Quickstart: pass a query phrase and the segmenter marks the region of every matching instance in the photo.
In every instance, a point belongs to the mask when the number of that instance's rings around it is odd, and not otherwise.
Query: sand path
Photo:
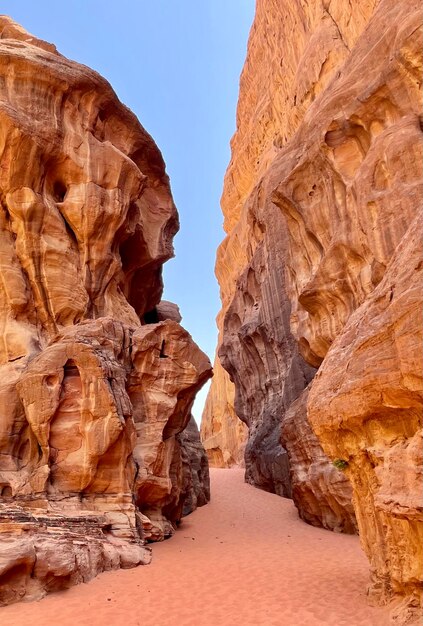
[[[16,604],[0,610],[0,626],[316,626],[386,626],[388,621],[386,611],[369,607],[366,602],[365,591],[368,580],[368,564],[360,548],[358,538],[336,534],[309,526],[300,520],[291,501],[266,493],[243,483],[243,470],[212,470],[212,502],[185,519],[180,529],[171,540],[153,546],[153,563],[147,567],[104,573],[89,583],[49,596],[38,602]]]

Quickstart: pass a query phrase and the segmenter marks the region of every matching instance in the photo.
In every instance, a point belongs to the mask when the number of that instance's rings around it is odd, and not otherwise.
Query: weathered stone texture
[[[183,486],[183,492],[178,500],[183,505],[182,515],[187,515],[198,507],[207,503],[210,499],[209,465],[207,455],[201,443],[198,427],[192,415],[187,427],[178,435],[179,442],[182,450],[182,462],[184,475]]]
[[[208,501],[208,472],[197,434],[180,435],[189,422],[194,395],[211,374],[211,364],[175,320],[179,315],[176,305],[159,303],[162,291],[162,264],[173,255],[172,239],[179,225],[161,153],[132,113],[119,102],[109,84],[96,73],[61,56],[53,46],[32,37],[4,15],[0,19],[0,511],[0,604],[38,597],[49,591],[90,579],[102,570],[148,562],[151,556],[144,540],[162,538],[172,533],[182,514]]]
[[[266,234],[266,241],[259,244],[248,266],[238,279],[235,293],[225,316],[223,328],[223,338],[219,350],[220,361],[235,384],[235,410],[240,419],[248,425],[249,437],[245,452],[246,480],[259,487],[289,497],[291,493],[288,460],[285,450],[281,443],[281,423],[284,412],[312,378],[314,371],[300,356],[289,328],[289,302],[286,296],[283,277],[280,273],[286,241],[281,213],[274,207],[268,206],[267,211],[272,227]],[[259,192],[250,199],[251,205],[257,208],[260,192],[265,197],[269,194],[265,181]]]
[[[308,416],[326,452],[348,463],[347,475],[351,480],[361,539],[372,564],[373,594],[387,601],[393,593],[405,595],[413,607],[421,591],[423,568],[421,549],[421,509],[423,501],[418,441],[422,415],[421,351],[421,226],[414,221],[422,206],[423,153],[421,116],[422,42],[422,7],[412,0],[401,3],[382,1],[339,75],[310,109],[294,140],[280,156],[279,183],[272,198],[286,217],[290,244],[286,260],[288,291],[292,306],[291,327],[305,358],[316,366],[323,361],[318,377],[311,386]],[[360,326],[365,356],[354,342],[351,328]],[[382,316],[380,294],[385,289],[388,312]],[[399,612],[399,620],[404,620],[407,611]],[[402,508],[405,501],[409,502],[409,510]],[[340,379],[345,383],[341,392]]]
[[[303,354],[309,361],[319,365],[350,315],[366,298],[380,281],[395,250],[420,206],[421,184],[422,134],[419,117],[421,110],[419,83],[421,79],[420,31],[421,12],[417,2],[395,3],[385,0],[379,7],[339,74],[311,107],[294,139],[283,151],[274,165],[279,167],[279,183],[272,197],[286,218],[289,236],[287,262],[288,289],[292,305],[291,326]]]
[[[346,10],[341,2],[292,3],[275,0],[258,0],[255,20],[250,34],[247,57],[241,77],[237,117],[237,130],[231,142],[232,156],[225,178],[222,205],[227,236],[218,249],[216,271],[221,290],[222,310],[218,317],[219,335],[219,355],[233,377],[237,375],[235,391],[216,362],[215,374],[203,416],[201,431],[205,446],[220,450],[217,460],[233,453],[226,448],[228,439],[233,450],[237,433],[231,408],[249,425],[251,436],[247,449],[246,470],[251,482],[276,492],[290,492],[285,468],[282,472],[284,488],[276,484],[279,480],[273,469],[279,467],[285,452],[277,440],[283,413],[309,382],[313,372],[301,359],[291,333],[289,319],[290,312],[286,294],[285,260],[288,246],[286,223],[280,211],[274,207],[272,194],[280,181],[274,163],[295,134],[311,104],[327,86],[345,62],[373,11],[378,0],[350,4]],[[242,432],[237,449],[243,449],[245,436]],[[230,428],[232,437],[221,437]],[[259,369],[255,365],[260,359],[264,363]]]
[[[355,524],[350,501],[351,489],[361,539],[372,565],[372,594],[387,601],[394,593],[406,598],[394,618],[403,623],[414,618],[422,583],[421,538],[422,481],[420,472],[421,376],[421,294],[417,288],[422,252],[420,227],[413,223],[422,205],[422,6],[417,0],[381,0],[346,3],[334,0],[311,3],[259,0],[240,86],[236,133],[232,141],[232,158],[226,175],[222,204],[227,235],[217,254],[216,271],[221,288],[219,357],[235,384],[234,410],[249,426],[246,462],[247,474],[255,484],[278,492],[269,477],[282,448],[288,451],[293,497],[303,519],[336,530],[352,531]],[[213,436],[213,404],[205,410],[203,431],[209,423]],[[275,446],[275,427],[281,429],[281,446]],[[219,372],[210,392],[220,385]],[[313,368],[321,368],[313,381]]]
[[[421,602],[423,571],[423,462],[422,422],[423,406],[423,300],[422,221],[421,216],[410,227],[394,255],[382,280],[373,293],[350,318],[339,337],[333,342],[310,392],[308,411],[309,417],[325,449],[331,457],[344,460],[347,465],[345,471],[352,484],[361,541],[371,563],[372,579],[371,593],[376,599],[389,600],[393,594],[405,595],[409,611]],[[400,605],[397,612],[400,623],[404,616],[404,605]]]
[[[312,525],[319,526],[338,532],[354,533],[358,530],[352,501],[352,489],[349,481],[344,472],[336,468],[332,463],[328,463],[328,459],[322,448],[320,443],[312,428],[307,415],[307,402],[310,388],[306,388],[298,399],[293,402],[285,414],[282,425],[282,437],[288,453],[292,488],[292,497],[296,505],[301,518]]]
[[[212,384],[206,400],[201,423],[200,434],[202,443],[206,451],[211,467],[230,467],[235,465],[244,466],[244,455],[248,434],[247,426],[239,420],[234,408],[234,397],[235,389],[227,373],[223,368],[217,355],[213,367],[213,381],[216,377],[216,384]]]

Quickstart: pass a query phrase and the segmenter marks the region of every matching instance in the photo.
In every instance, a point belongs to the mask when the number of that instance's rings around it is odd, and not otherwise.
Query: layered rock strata
[[[171,534],[182,515],[207,502],[209,494],[207,461],[197,433],[190,424],[191,408],[196,392],[211,375],[211,364],[180,325],[177,306],[161,302],[163,263],[173,255],[172,239],[179,225],[161,153],[132,113],[120,103],[109,84],[96,73],[61,56],[54,47],[31,36],[4,15],[0,19],[0,373],[0,604],[40,597],[46,592],[88,580],[105,569],[133,566],[151,560],[147,540],[159,540]]]
[[[421,590],[423,571],[421,548],[421,415],[421,292],[418,274],[421,268],[421,229],[414,221],[422,205],[422,137],[421,104],[422,61],[422,7],[416,0],[343,3],[332,0],[312,4],[259,0],[241,81],[236,133],[232,141],[232,159],[227,172],[222,202],[227,236],[218,251],[216,269],[222,292],[219,357],[235,384],[235,412],[249,425],[250,434],[246,457],[247,473],[257,485],[277,491],[267,480],[280,449],[274,447],[275,422],[281,434],[280,441],[289,454],[293,498],[304,520],[336,530],[354,529],[351,495],[363,545],[372,565],[372,595],[385,602],[396,594],[406,599],[395,617],[401,624],[413,619]],[[204,420],[212,434],[214,416],[206,411]],[[312,368],[320,370],[314,380]]]

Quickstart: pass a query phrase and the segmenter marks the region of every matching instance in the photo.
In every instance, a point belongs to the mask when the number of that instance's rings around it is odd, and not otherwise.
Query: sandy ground
[[[309,526],[300,520],[291,501],[266,493],[243,483],[243,470],[212,470],[212,502],[185,519],[180,529],[171,540],[154,545],[152,565],[105,573],[88,583],[49,596],[38,602],[16,604],[0,610],[0,626],[308,626],[386,626],[388,619],[385,610],[368,607],[365,592],[368,579],[368,564],[360,548],[358,538],[336,534]]]

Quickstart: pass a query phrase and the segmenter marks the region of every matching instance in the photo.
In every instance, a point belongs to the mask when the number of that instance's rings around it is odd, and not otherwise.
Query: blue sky
[[[55,43],[61,53],[98,71],[109,80],[120,99],[134,111],[144,126],[152,135],[163,153],[180,217],[181,229],[175,240],[176,257],[165,265],[165,298],[179,303],[183,317],[183,324],[204,351],[213,359],[217,335],[215,320],[220,304],[214,270],[216,248],[223,238],[222,217],[219,204],[225,170],[230,159],[229,142],[235,128],[235,116],[240,72],[245,58],[247,38],[254,14],[254,0],[87,0],[69,0],[65,2],[49,0],[3,0],[0,12],[9,15],[36,36]],[[194,409],[195,418],[199,421],[205,397],[205,390],[199,394]]]

